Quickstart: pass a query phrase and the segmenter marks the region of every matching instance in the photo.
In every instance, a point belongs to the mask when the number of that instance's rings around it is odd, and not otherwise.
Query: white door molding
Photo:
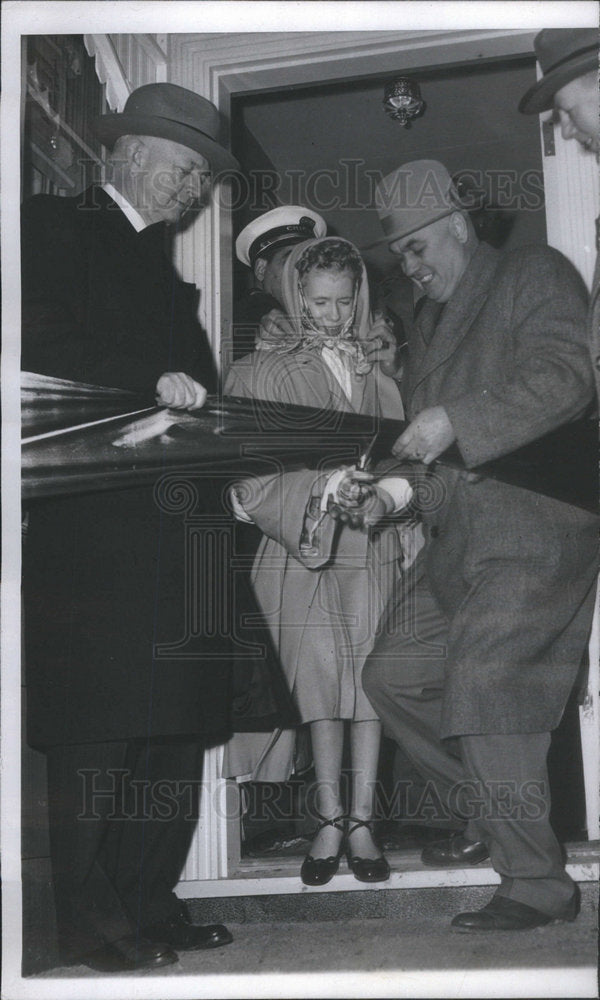
[[[596,235],[595,220],[600,210],[598,166],[595,156],[583,149],[577,141],[563,139],[559,128],[548,123],[548,114],[540,117],[542,142],[547,234],[548,243],[562,252],[577,268],[586,282],[587,288],[591,289],[596,256]]]
[[[286,33],[168,35],[168,80],[202,94],[216,105],[223,116],[224,142],[230,117],[231,99],[235,95],[343,80],[360,77],[496,59],[508,59],[532,54],[534,32],[516,30],[478,31],[441,31],[298,32]],[[233,236],[225,182],[216,186],[211,210],[203,212],[193,225],[177,239],[176,262],[185,280],[194,282],[201,290],[200,317],[216,357],[219,361],[222,332],[226,337],[231,325]],[[212,793],[203,795],[200,822],[180,884],[180,894],[185,895],[185,884],[226,877],[225,862],[234,860],[236,820],[224,810],[209,817],[210,802],[227,795],[232,786],[220,778],[221,747],[206,752],[204,781]]]
[[[204,34],[168,35],[168,77],[170,81],[198,92],[212,101],[222,114],[225,129],[230,119],[231,99],[234,95],[308,85],[386,73],[497,59],[507,59],[533,54],[534,31],[502,30],[488,31],[377,31]],[[219,363],[221,335],[231,327],[232,283],[232,236],[227,194],[218,184],[211,211],[202,213],[194,225],[179,238],[177,261],[185,280],[194,281],[201,290],[200,317]]]

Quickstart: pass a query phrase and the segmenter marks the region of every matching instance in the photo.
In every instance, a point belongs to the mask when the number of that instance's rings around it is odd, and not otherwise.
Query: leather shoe
[[[485,843],[468,841],[462,834],[455,834],[449,838],[435,842],[424,847],[421,854],[421,860],[424,865],[439,867],[462,867],[475,865],[489,858],[489,850]]]
[[[229,944],[233,941],[233,937],[227,928],[221,924],[214,924],[203,926],[191,924],[184,914],[143,927],[142,934],[151,941],[163,941],[178,951],[208,950]]]
[[[580,893],[576,890],[568,904],[557,914],[549,915],[527,905],[503,896],[495,896],[481,911],[460,913],[451,921],[451,927],[461,932],[505,930],[511,931],[531,929],[557,921],[574,921],[579,911],[580,903]]]
[[[386,859],[383,855],[373,859],[352,855],[347,851],[346,856],[347,864],[357,880],[371,883],[385,881],[390,877],[390,868]],[[348,830],[347,835],[348,839],[352,832],[360,827],[368,827],[372,837],[371,821],[359,820],[353,817],[349,817],[348,822],[353,824]]]
[[[149,940],[135,935],[129,935],[111,943],[106,944],[101,948],[87,954],[79,959],[78,964],[84,964],[95,970],[103,972],[123,972],[157,968],[178,962],[178,956],[167,944]]]
[[[333,877],[337,873],[344,843],[344,835],[342,837],[337,855],[324,858],[316,858],[309,854],[305,858],[301,867],[300,876],[303,883],[312,886],[321,886],[327,884]],[[333,819],[322,821],[315,831],[315,835],[324,827],[329,825],[344,833],[345,825],[343,816],[339,816]]]

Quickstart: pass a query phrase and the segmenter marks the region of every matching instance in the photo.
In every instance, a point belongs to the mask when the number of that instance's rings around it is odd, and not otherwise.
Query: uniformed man
[[[272,210],[249,223],[240,233],[236,241],[236,257],[254,272],[254,286],[249,293],[237,301],[234,307],[234,354],[239,356],[253,349],[260,321],[274,309],[281,311],[280,296],[280,283],[283,266],[293,245],[308,239],[323,237],[327,232],[326,223],[320,215],[303,206],[285,205]]]

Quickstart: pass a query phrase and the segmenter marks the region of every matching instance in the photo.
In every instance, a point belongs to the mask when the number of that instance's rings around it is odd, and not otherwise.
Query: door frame
[[[427,31],[268,32],[253,34],[250,46],[247,33],[168,35],[168,80],[204,95],[217,106],[225,124],[231,121],[231,100],[235,95],[265,92],[371,76],[415,70],[532,56],[535,31],[499,29],[495,30]],[[178,238],[176,260],[185,280],[194,281],[203,292],[200,307],[200,316],[220,366],[221,333],[228,334],[232,323],[233,284],[232,279],[233,239],[231,213],[227,208],[226,185],[217,185],[211,211],[203,213],[192,227]]]
[[[207,96],[217,107],[226,123],[231,120],[231,101],[235,95],[266,92],[397,72],[463,65],[532,55],[535,31],[504,29],[461,31],[270,32],[253,34],[251,46],[246,33],[168,35],[168,80]],[[220,360],[221,336],[231,330],[233,293],[233,238],[231,214],[219,192],[226,184],[218,185],[211,211],[202,214],[192,228],[179,237],[175,258],[184,278],[202,288],[201,318],[216,356]],[[195,895],[193,883],[201,879],[210,894],[234,892],[233,883],[228,889],[221,881],[239,872],[239,821],[232,820],[231,810],[204,811],[180,886],[181,895]],[[563,171],[557,171],[558,160],[544,164],[545,177],[562,199],[547,197],[546,210],[549,241],[580,265],[580,234],[587,221],[583,208],[577,213],[581,231],[574,234],[572,225],[563,217],[565,196],[572,198],[574,189],[579,192],[578,204],[589,208],[590,165],[581,162],[573,143],[565,144],[557,137]],[[232,784],[219,778],[223,749],[218,747],[207,752],[204,803],[225,799],[231,802]],[[252,878],[247,872],[241,883],[250,892],[298,891],[292,887],[284,890],[260,875],[260,865]],[[402,880],[405,886],[415,881],[405,873]],[[492,870],[485,880],[494,880]]]

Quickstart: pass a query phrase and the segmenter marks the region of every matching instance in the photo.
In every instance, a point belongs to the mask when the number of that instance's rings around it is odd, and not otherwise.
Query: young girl
[[[332,473],[307,469],[244,480],[237,488],[233,501],[238,516],[256,523],[264,533],[253,567],[253,583],[303,722],[309,722],[316,779],[317,810],[322,820],[300,874],[305,884],[324,885],[336,872],[344,845],[350,867],[359,880],[373,882],[389,878],[389,866],[373,841],[371,825],[381,732],[381,725],[361,687],[361,669],[374,641],[379,618],[396,583],[407,541],[414,546],[414,530],[390,524],[371,537],[338,524],[327,513],[327,501],[346,480],[342,470]],[[403,411],[397,383],[366,359],[363,347],[372,325],[365,267],[354,245],[335,237],[298,244],[287,259],[282,276],[283,304],[295,334],[286,343],[258,351],[232,364],[224,391],[232,395],[402,419]],[[344,817],[341,777],[345,719],[349,721],[352,768],[351,816]],[[264,770],[265,758],[279,748],[273,739],[252,777],[288,780],[291,766],[290,758],[280,774]],[[400,509],[409,498],[409,487],[405,496],[390,497],[389,510]]]

